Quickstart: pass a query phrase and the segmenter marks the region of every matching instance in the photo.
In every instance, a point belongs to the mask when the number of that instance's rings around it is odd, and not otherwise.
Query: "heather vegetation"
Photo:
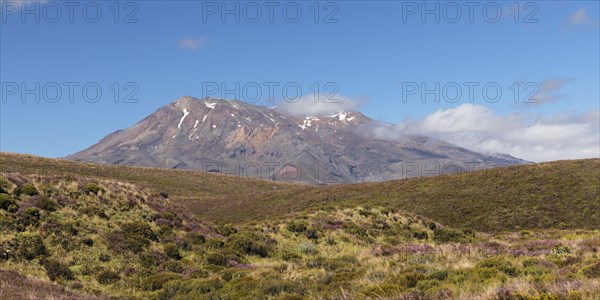
[[[240,222],[208,222],[200,215],[173,203],[175,193],[92,176],[26,175],[4,172],[0,176],[0,298],[43,298],[45,294],[55,299],[82,298],[166,299],[472,299],[598,299],[600,295],[600,231],[596,229],[574,229],[546,228],[482,231],[456,226],[397,208],[392,205],[353,205],[320,207],[268,219]]]

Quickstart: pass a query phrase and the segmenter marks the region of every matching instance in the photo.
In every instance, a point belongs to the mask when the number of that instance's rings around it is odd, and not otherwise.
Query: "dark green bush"
[[[223,236],[229,236],[233,234],[237,233],[237,229],[230,224],[220,224],[216,226],[215,229],[217,233]]]
[[[288,280],[278,279],[271,279],[266,282],[267,283],[261,284],[263,287],[262,289],[264,294],[272,296],[276,296],[282,293],[292,294],[297,293],[301,293],[302,289],[300,285],[296,282]]]
[[[39,235],[31,233],[24,233],[16,238],[18,246],[17,252],[19,256],[28,260],[31,260],[35,258],[46,254],[46,248],[41,237]]]
[[[23,194],[31,196],[39,194],[36,188],[31,184],[26,184],[20,189],[20,193]]]
[[[258,238],[243,234],[234,234],[230,239],[227,244],[228,246],[234,250],[244,254],[255,255],[262,257],[268,256],[268,246]]]
[[[246,276],[246,272],[242,270],[235,268],[231,268],[229,269],[225,269],[218,273],[220,274],[222,279],[226,282],[228,282],[234,279],[239,278]]]
[[[362,237],[364,238],[369,236],[368,232],[367,230],[352,222],[348,222],[344,223],[344,231],[348,233],[352,234],[358,237]]]
[[[221,266],[228,266],[233,262],[237,262],[240,260],[238,256],[234,253],[226,250],[225,251],[217,252],[208,254],[206,258],[207,263],[214,265]]]
[[[417,239],[424,240],[428,239],[428,235],[427,232],[418,230],[419,231],[415,231],[412,233],[412,237]]]
[[[179,251],[179,247],[173,243],[168,243],[163,245],[164,252],[167,257],[178,260],[182,258]]]
[[[98,195],[98,194],[100,191],[104,191],[98,184],[94,183],[88,183],[85,188],[86,191],[90,193]]]
[[[20,219],[20,222],[25,226],[30,226],[30,225],[34,226],[38,224],[41,217],[41,215],[39,209],[34,207],[28,207],[24,212]]]
[[[425,277],[423,274],[411,272],[409,272],[404,274],[400,275],[395,278],[394,282],[400,286],[406,288],[412,288],[416,287],[419,281],[425,279]]]
[[[460,231],[454,229],[444,228],[437,228],[433,230],[434,233],[433,240],[439,243],[457,242],[461,242],[465,241],[465,235]]]
[[[37,207],[44,210],[52,212],[57,210],[58,206],[58,205],[55,201],[44,196],[39,198],[36,204],[36,208]]]
[[[181,241],[181,245],[184,250],[192,250],[193,245],[200,245],[206,242],[206,240],[205,236],[197,232],[187,232],[184,237],[182,243]]]
[[[81,243],[87,246],[93,246],[94,242],[92,238],[83,238],[81,241]]]
[[[512,265],[512,263],[505,258],[497,256],[493,257],[486,258],[481,261],[477,263],[476,267],[483,268],[493,268],[506,274],[510,276],[517,276],[517,271],[516,267]]]
[[[126,235],[136,235],[152,241],[158,241],[156,234],[152,230],[149,224],[145,222],[139,221],[127,223],[121,225],[121,228]]]
[[[106,244],[110,250],[119,253],[124,253],[128,251],[135,253],[141,252],[150,245],[150,241],[142,236],[134,234],[126,234],[120,231],[110,233],[106,235]]]
[[[286,227],[288,231],[296,233],[301,233],[307,230],[309,225],[308,222],[301,220],[297,221],[292,221],[288,223]]]
[[[120,275],[117,273],[113,271],[109,270],[105,270],[101,272],[100,272],[96,278],[97,282],[101,284],[106,285],[114,283],[120,280]]]
[[[11,212],[11,208],[17,206],[16,201],[7,194],[0,194],[0,209],[2,209]],[[13,210],[12,212],[14,212],[17,210]]]
[[[210,249],[218,249],[223,248],[225,244],[223,240],[218,238],[209,238],[206,242],[206,247]]]
[[[42,261],[42,265],[46,271],[46,273],[50,279],[50,280],[55,281],[58,277],[66,280],[74,280],[75,276],[68,266],[57,261],[50,259]]]
[[[170,272],[161,272],[163,273],[154,274],[144,279],[142,283],[142,287],[147,290],[154,291],[162,289],[163,285],[168,282],[174,280],[178,280],[182,278],[182,275]]]
[[[305,236],[309,239],[318,239],[319,237],[319,231],[316,227],[310,226],[305,232]]]
[[[434,222],[430,222],[428,225],[428,227],[430,230],[434,230],[438,227],[437,226]]]

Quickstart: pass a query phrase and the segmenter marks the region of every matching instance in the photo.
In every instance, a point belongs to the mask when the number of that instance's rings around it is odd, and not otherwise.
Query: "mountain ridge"
[[[320,184],[380,181],[446,173],[472,167],[476,169],[526,163],[510,156],[481,154],[438,140],[424,136],[408,135],[396,140],[388,140],[375,137],[373,133],[375,128],[389,125],[374,120],[359,112],[342,110],[332,114],[299,116],[284,112],[278,108],[270,108],[233,100],[210,98],[199,99],[188,96],[184,96],[160,108],[131,127],[110,133],[93,146],[65,157],[68,159],[101,163],[188,169],[197,169],[210,172],[228,173],[259,178]]]

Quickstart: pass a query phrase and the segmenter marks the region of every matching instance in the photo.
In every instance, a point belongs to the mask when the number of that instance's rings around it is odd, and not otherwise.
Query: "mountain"
[[[201,99],[182,97],[158,110],[133,126],[110,134],[89,148],[66,157],[73,160],[113,164],[199,170],[268,179],[322,184],[327,183],[345,183],[377,181],[432,175],[490,167],[521,164],[526,162],[507,155],[486,155],[467,150],[445,142],[423,136],[410,135],[397,140],[378,139],[374,133],[376,128],[392,125],[376,121],[358,112],[352,111],[341,111],[334,114],[319,116],[295,116],[276,108],[269,108],[243,102],[209,98]]]

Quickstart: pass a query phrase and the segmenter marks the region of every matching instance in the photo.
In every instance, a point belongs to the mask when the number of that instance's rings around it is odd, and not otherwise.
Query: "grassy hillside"
[[[0,171],[63,176],[69,174],[128,182],[155,192],[167,192],[175,209],[199,216],[204,220],[241,224],[248,221],[285,216],[290,213],[329,207],[382,206],[414,212],[450,226],[485,231],[494,231],[545,228],[568,229],[578,228],[593,229],[600,228],[600,159],[593,159],[566,161],[509,167],[469,173],[387,182],[317,187],[206,173],[195,171],[98,165],[12,154],[0,153]]]
[[[171,197],[130,183],[73,175],[23,175],[16,173],[0,173],[0,298],[21,299],[104,299],[108,298],[141,299],[486,299],[598,299],[600,295],[600,230],[524,230],[516,232],[487,233],[455,229],[417,215],[386,207],[360,207],[320,209],[279,218],[234,225],[209,223],[174,208]]]

